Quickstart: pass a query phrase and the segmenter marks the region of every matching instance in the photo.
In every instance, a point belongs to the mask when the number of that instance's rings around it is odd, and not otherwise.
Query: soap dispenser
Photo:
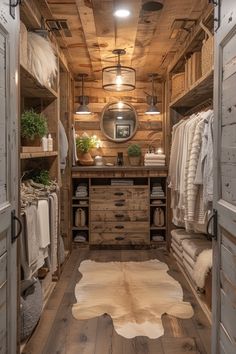
[[[48,133],[48,151],[53,151],[53,140],[50,133],[49,135]]]

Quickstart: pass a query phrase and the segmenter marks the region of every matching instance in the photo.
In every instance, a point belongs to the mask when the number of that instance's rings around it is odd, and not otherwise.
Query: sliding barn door
[[[236,0],[221,0],[221,6],[218,5],[215,10],[215,18],[219,20],[218,25],[216,22],[215,49],[215,72],[214,93],[215,97],[214,162],[214,207],[216,211],[218,220],[215,224],[215,235],[217,239],[213,241],[214,247],[213,284],[213,324],[212,347],[212,354],[236,354]]]
[[[17,225],[16,213],[18,202],[18,158],[17,154],[18,150],[18,86],[18,48],[19,24],[18,7],[11,7],[10,2],[14,5],[18,1],[0,0],[0,354],[17,354],[17,250],[15,238],[20,229]]]

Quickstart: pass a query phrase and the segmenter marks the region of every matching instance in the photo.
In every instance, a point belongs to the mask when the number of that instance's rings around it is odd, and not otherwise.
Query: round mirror
[[[138,125],[137,115],[134,107],[127,103],[123,102],[117,102],[113,103],[106,105],[102,113],[101,122],[101,129],[105,136],[110,140],[117,142],[123,142],[128,140],[132,138],[136,132]]]

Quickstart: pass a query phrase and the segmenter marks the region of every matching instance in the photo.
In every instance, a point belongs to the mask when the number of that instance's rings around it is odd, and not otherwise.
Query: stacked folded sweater
[[[164,192],[161,184],[159,183],[154,183],[152,186],[151,194],[151,198],[163,198],[165,197],[165,193]]]
[[[77,187],[75,194],[76,197],[79,198],[84,198],[88,196],[88,193],[87,184],[83,183],[80,183]]]
[[[165,166],[165,158],[166,158],[165,154],[164,154],[146,153],[144,157],[144,165],[147,166]]]
[[[211,241],[210,241],[205,238],[203,239],[184,239],[182,243],[183,255],[183,263],[184,267],[187,271],[188,274],[193,282],[195,283],[194,276],[194,271],[195,265],[199,255],[205,250],[207,249],[211,249],[212,245]]]

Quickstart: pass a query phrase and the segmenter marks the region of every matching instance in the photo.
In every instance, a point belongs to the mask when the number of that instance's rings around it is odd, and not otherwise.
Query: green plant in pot
[[[90,153],[91,150],[97,147],[98,147],[98,142],[99,142],[96,136],[90,136],[86,133],[81,134],[83,135],[77,137],[76,140],[76,144],[78,152],[79,163],[82,165],[93,165],[93,159]]]
[[[48,130],[47,122],[45,117],[41,114],[36,113],[34,110],[26,110],[21,116],[21,131],[22,145],[25,146],[40,146],[41,144],[41,138],[47,134]]]
[[[135,166],[136,166],[140,165],[142,152],[141,149],[140,145],[136,144],[130,144],[127,151],[130,165]]]

